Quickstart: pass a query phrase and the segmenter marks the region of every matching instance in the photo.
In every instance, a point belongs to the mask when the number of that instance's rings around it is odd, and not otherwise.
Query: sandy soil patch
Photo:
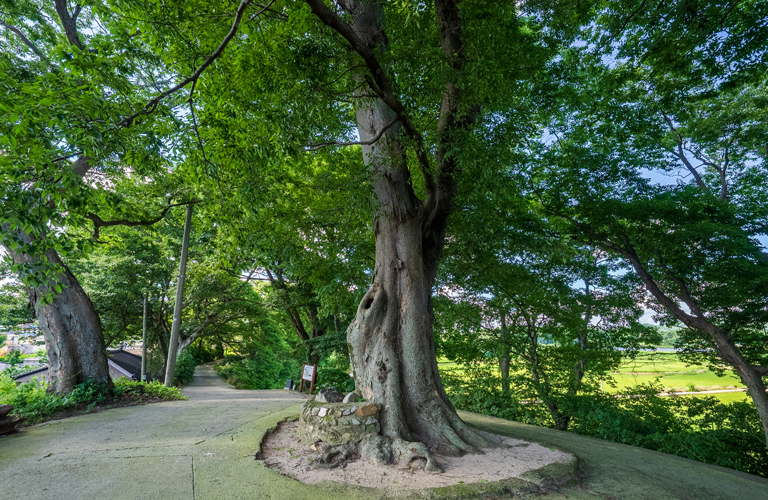
[[[508,445],[504,447],[484,449],[484,455],[466,455],[462,457],[436,457],[445,472],[440,474],[428,473],[423,470],[426,460],[415,460],[409,467],[393,466],[384,466],[377,463],[357,460],[337,469],[327,470],[310,469],[309,461],[318,456],[317,452],[298,442],[297,436],[298,422],[294,421],[282,424],[265,439],[262,448],[262,457],[266,465],[304,483],[315,484],[325,481],[341,482],[361,486],[390,489],[398,491],[440,487],[481,482],[491,482],[518,477],[528,471],[538,469],[554,462],[568,463],[573,459],[572,455],[533,443],[478,431],[493,440]]]

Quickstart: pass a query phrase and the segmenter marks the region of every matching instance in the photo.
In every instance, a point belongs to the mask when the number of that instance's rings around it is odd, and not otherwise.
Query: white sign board
[[[314,370],[314,366],[312,365],[304,365],[303,376],[302,374],[302,379],[310,382],[313,380]]]

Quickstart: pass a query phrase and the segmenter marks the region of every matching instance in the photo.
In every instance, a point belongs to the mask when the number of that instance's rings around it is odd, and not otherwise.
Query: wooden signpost
[[[305,380],[310,383],[309,395],[313,394],[312,393],[317,373],[317,365],[310,365],[304,364],[303,367],[301,380],[299,389],[300,393],[303,389],[303,384]]]

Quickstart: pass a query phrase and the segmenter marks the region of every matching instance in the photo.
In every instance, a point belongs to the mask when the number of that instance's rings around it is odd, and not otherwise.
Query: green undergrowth
[[[32,424],[44,421],[56,416],[68,416],[121,406],[128,406],[160,401],[188,399],[175,387],[165,387],[162,383],[133,381],[123,378],[116,380],[111,391],[106,385],[89,382],[78,384],[71,393],[62,395],[48,392],[49,385],[45,380],[41,381],[35,378],[28,382],[18,385],[8,374],[0,375],[0,404],[10,404],[14,406],[12,414],[20,417],[25,424]]]
[[[743,400],[724,403],[714,397],[658,396],[659,385],[645,384],[628,389],[624,395],[595,393],[573,396],[560,395],[557,399],[559,409],[570,416],[568,431],[578,434],[649,449],[738,470],[768,478],[768,452],[758,414],[751,402]],[[515,389],[505,394],[500,390],[500,377],[490,370],[477,370],[454,375],[443,372],[442,379],[450,399],[457,408],[486,415],[547,427],[555,427],[547,407],[533,395],[515,394]]]
[[[178,356],[176,362],[174,373],[174,385],[178,387],[182,387],[188,384],[192,380],[198,361],[189,349],[184,349]]]
[[[188,400],[189,398],[183,395],[178,387],[168,387],[159,381],[145,382],[130,380],[122,378],[114,382],[115,387],[114,391],[116,396],[122,395],[143,396],[157,398],[164,400]]]

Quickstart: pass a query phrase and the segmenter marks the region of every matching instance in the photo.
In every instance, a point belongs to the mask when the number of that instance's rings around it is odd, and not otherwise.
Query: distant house
[[[141,356],[132,353],[121,349],[108,349],[108,365],[111,378],[114,380],[121,378],[127,378],[133,380],[139,380],[141,373]],[[29,381],[33,378],[41,379],[48,376],[48,367],[44,366],[36,370],[24,373],[15,377],[16,382],[20,383]]]

